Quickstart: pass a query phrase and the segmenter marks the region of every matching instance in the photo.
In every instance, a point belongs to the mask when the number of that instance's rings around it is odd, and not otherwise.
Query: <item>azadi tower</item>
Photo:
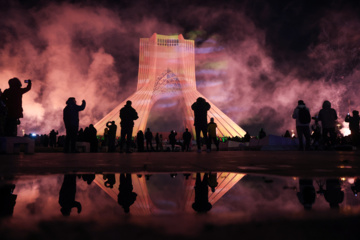
[[[208,112],[208,119],[213,117],[218,127],[217,132],[218,136],[227,136],[232,137],[237,136],[244,137],[245,131],[241,128],[205,97],[196,90],[194,40],[185,40],[182,35],[175,35],[167,36],[154,33],[150,38],[140,38],[140,44],[139,65],[137,91],[121,103],[101,120],[95,124],[98,134],[102,135],[108,121],[114,121],[120,127],[119,110],[125,105],[127,100],[132,101],[132,106],[138,112],[139,118],[135,123],[133,134],[135,136],[139,130],[145,131],[148,118],[152,107],[162,94],[176,94],[180,93],[183,97],[184,103],[184,129],[187,128],[191,131],[195,137],[194,116],[191,106],[198,97],[202,97],[211,104],[211,108]],[[116,134],[120,136],[120,130]]]

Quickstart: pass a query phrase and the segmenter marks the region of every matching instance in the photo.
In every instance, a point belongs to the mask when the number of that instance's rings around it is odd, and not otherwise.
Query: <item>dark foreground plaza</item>
[[[288,151],[217,151],[209,153],[186,152],[114,153],[79,153],[75,154],[47,153],[0,155],[1,163],[0,173],[2,186],[14,186],[12,194],[17,196],[12,215],[0,218],[0,239],[119,239],[216,239],[235,236],[247,239],[358,239],[360,204],[356,189],[359,173],[359,151],[312,151],[308,152]],[[194,201],[194,190],[196,175],[202,176],[206,173],[215,174],[218,184],[212,192],[209,186],[208,194],[212,209],[204,213],[197,212],[191,207]],[[74,208],[69,216],[62,216],[59,203],[59,196],[65,176],[76,176],[76,190],[75,199],[83,206],[80,214]],[[118,203],[120,174],[131,173],[133,190],[137,195],[136,201],[130,207],[130,213],[124,213],[123,209]],[[310,184],[314,196],[308,209],[299,195],[304,187],[304,181]],[[334,189],[342,196],[336,207],[329,207],[333,193],[330,188],[330,182],[340,183]],[[108,183],[111,176],[115,179],[113,185]],[[87,183],[86,177],[93,176]]]

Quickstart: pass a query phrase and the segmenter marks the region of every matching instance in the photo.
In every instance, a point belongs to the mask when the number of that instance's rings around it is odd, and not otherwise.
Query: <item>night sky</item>
[[[303,99],[314,117],[318,112],[324,100],[329,100],[338,113],[340,125],[349,110],[359,109],[360,105],[358,95],[359,87],[360,23],[360,3],[356,1],[264,1],[257,0],[239,1],[104,1],[0,1],[0,89],[6,90],[8,78],[33,79],[33,89],[24,96],[24,118],[20,127],[28,132],[47,133],[53,128],[63,130],[62,110],[68,97],[75,97],[79,103],[84,98],[87,102],[87,108],[80,115],[80,126],[96,122],[136,90],[139,52],[139,38],[150,37],[153,33],[164,34],[183,34],[185,38],[196,40],[196,74],[198,90],[243,128],[255,136],[262,126],[267,133],[280,135],[296,127],[291,115],[299,99]],[[155,106],[150,121],[153,131],[162,131],[164,126],[173,128],[181,113],[170,100],[163,100]]]

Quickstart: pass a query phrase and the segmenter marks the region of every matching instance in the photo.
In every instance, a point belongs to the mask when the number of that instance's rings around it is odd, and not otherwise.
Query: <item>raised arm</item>
[[[26,81],[28,81],[26,88],[25,86],[25,88],[21,88],[21,90],[22,94],[23,94],[29,91],[30,90],[31,90],[32,83],[30,79]]]
[[[78,106],[77,107],[78,111],[81,111],[85,109],[86,105],[86,104],[85,100],[82,100],[82,105]]]

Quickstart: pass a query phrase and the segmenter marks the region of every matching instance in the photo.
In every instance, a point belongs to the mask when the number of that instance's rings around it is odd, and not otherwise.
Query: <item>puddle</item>
[[[165,173],[157,174],[140,173],[130,174],[122,173],[46,175],[36,176],[32,175],[5,177],[1,177],[1,222],[6,224],[6,230],[0,227],[0,232],[13,230],[15,234],[18,229],[37,229],[39,223],[62,221],[83,224],[90,222],[98,224],[98,228],[102,228],[104,221],[114,224],[133,224],[145,227],[155,228],[161,225],[167,232],[188,231],[198,225],[205,227],[210,225],[219,227],[225,225],[284,219],[291,217],[291,221],[302,219],[308,212],[313,212],[316,219],[319,219],[318,214],[335,214],[339,218],[358,214],[360,210],[360,198],[356,196],[360,186],[360,178],[318,178],[306,179],[294,177],[263,176],[259,175],[222,172],[216,173]]]

